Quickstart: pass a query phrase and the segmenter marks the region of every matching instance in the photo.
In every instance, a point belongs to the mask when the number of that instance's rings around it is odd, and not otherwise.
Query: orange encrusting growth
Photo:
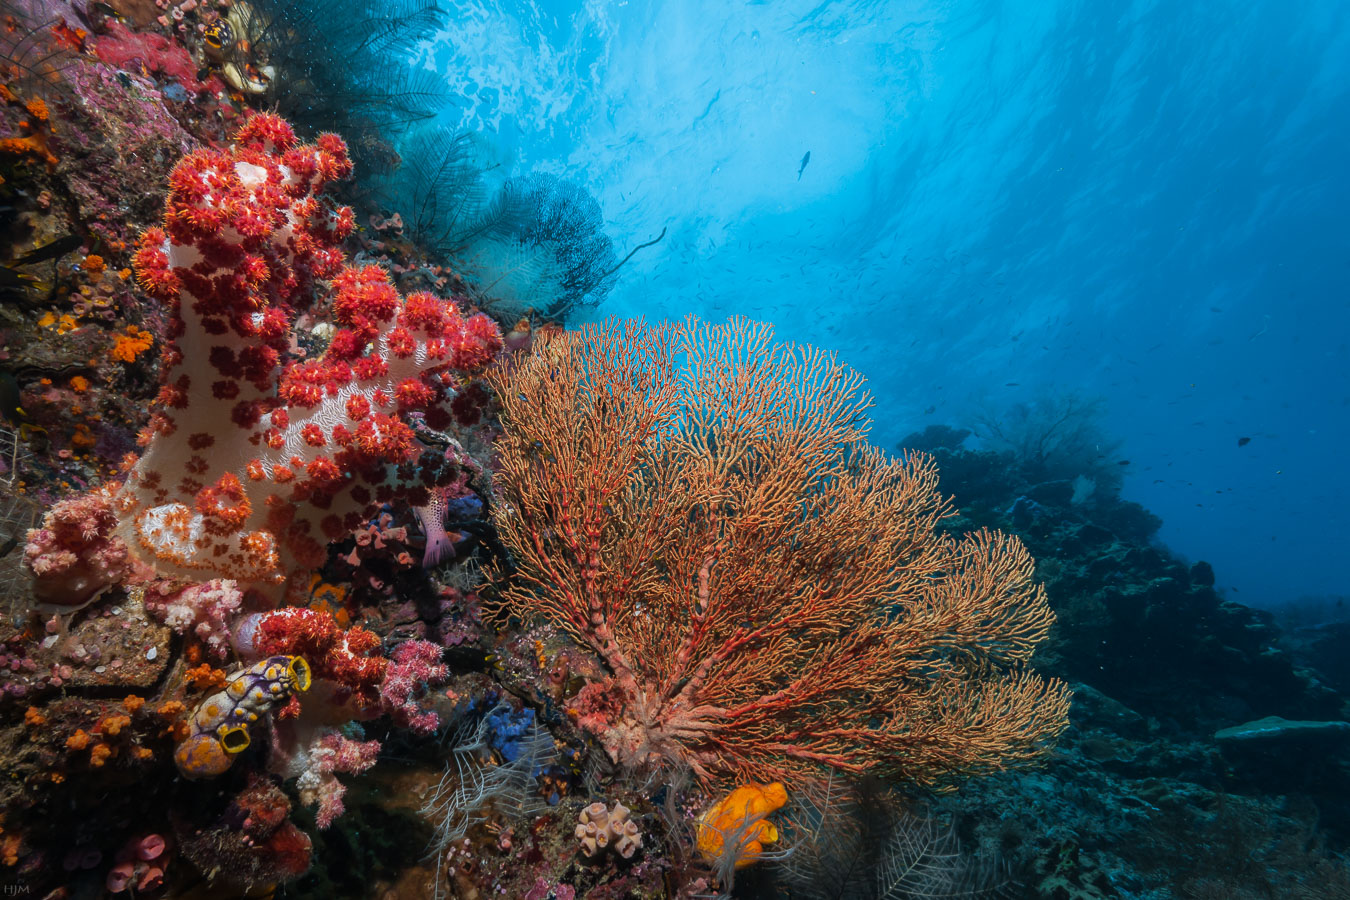
[[[150,349],[153,344],[153,337],[149,332],[138,328],[134,325],[128,325],[125,332],[114,336],[114,343],[111,353],[114,359],[124,362],[133,362],[142,353]]]
[[[770,328],[739,320],[711,327],[692,320],[656,328],[612,323],[537,338],[531,354],[491,374],[504,413],[495,524],[517,567],[493,613],[543,617],[594,651],[609,669],[574,696],[569,711],[626,768],[686,766],[706,785],[782,781],[792,785],[834,772],[874,774],[940,790],[965,777],[1036,759],[1066,725],[1069,694],[1063,684],[1034,675],[1024,665],[1054,620],[1043,591],[1032,579],[1032,560],[1017,539],[982,530],[959,541],[936,530],[951,508],[937,491],[937,471],[925,455],[895,460],[867,444],[863,379],[822,351],[774,343]]]
[[[705,858],[714,862],[721,860],[729,852],[735,854],[734,868],[744,868],[756,862],[764,853],[765,845],[777,842],[779,835],[777,829],[766,817],[782,808],[788,800],[785,786],[779,781],[767,785],[753,784],[742,785],[714,804],[699,817],[696,832],[696,847]]]

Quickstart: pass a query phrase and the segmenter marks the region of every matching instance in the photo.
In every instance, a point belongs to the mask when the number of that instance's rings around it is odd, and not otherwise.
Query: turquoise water
[[[1103,429],[1118,438],[1126,493],[1163,517],[1161,539],[1191,559],[1208,559],[1238,600],[1259,605],[1346,591],[1342,560],[1350,533],[1350,482],[1342,462],[1350,431],[1350,225],[1345,150],[1350,134],[1350,7],[1343,3],[789,2],[454,3],[449,26],[421,57],[444,75],[457,102],[440,124],[489,131],[519,171],[550,171],[582,181],[598,199],[619,254],[667,229],[665,239],[633,257],[616,289],[590,316],[747,316],[776,322],[780,335],[832,348],[867,375],[877,399],[874,439],[886,447],[930,423],[960,425],[1071,390],[1104,400]]]

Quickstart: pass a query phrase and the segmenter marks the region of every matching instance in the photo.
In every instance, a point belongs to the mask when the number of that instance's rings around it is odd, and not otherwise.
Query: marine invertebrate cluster
[[[449,757],[443,777],[427,797],[421,811],[423,815],[436,824],[432,845],[438,860],[437,875],[438,888],[445,874],[448,854],[454,856],[454,847],[470,829],[487,821],[489,804],[499,813],[521,815],[541,809],[545,804],[536,791],[535,773],[553,762],[556,755],[554,743],[548,732],[533,721],[517,743],[515,755],[502,764],[493,764],[494,745],[499,743],[496,726],[512,710],[509,703],[501,702],[476,721],[471,719],[461,724],[454,737],[455,748]]]
[[[115,534],[117,522],[112,506],[112,489],[104,488],[58,502],[44,516],[40,528],[29,531],[23,560],[34,576],[33,592],[38,601],[53,608],[76,609],[91,602],[109,587],[129,577],[136,567],[125,545]]]
[[[579,839],[581,855],[593,860],[610,848],[623,859],[631,859],[642,845],[642,835],[639,826],[630,817],[630,810],[616,800],[612,807],[608,807],[602,802],[592,803],[581,811],[574,835]]]
[[[105,886],[109,892],[115,894],[134,889],[138,894],[154,891],[163,885],[167,861],[167,844],[162,834],[152,833],[131,838],[117,853],[114,864],[105,878]]]
[[[358,774],[371,768],[377,760],[381,746],[379,741],[355,741],[338,732],[328,731],[318,737],[304,754],[300,755],[306,764],[295,782],[303,803],[317,806],[316,823],[320,829],[326,829],[345,812],[344,798],[347,788],[337,779],[336,774]]]
[[[444,682],[448,676],[449,668],[441,663],[442,649],[439,645],[423,640],[405,641],[395,649],[380,690],[381,705],[398,724],[424,736],[433,734],[441,723],[437,713],[419,705],[418,698],[433,687]]]
[[[30,157],[45,162],[48,170],[53,170],[59,161],[50,148],[50,110],[41,98],[32,98],[22,105],[28,117],[19,123],[24,137],[0,137],[0,156]],[[0,100],[18,105],[20,100],[6,85],[0,85]]]
[[[116,21],[107,22],[105,32],[94,40],[94,49],[100,59],[111,66],[139,71],[156,72],[175,81],[185,90],[194,94],[203,91],[220,91],[223,86],[218,78],[208,77],[204,80],[198,79],[199,68],[185,48],[164,35],[149,31],[132,31]]]
[[[216,658],[223,659],[228,655],[231,638],[230,624],[242,607],[243,595],[234,581],[221,579],[213,579],[206,582],[183,587],[169,583],[156,583],[145,590],[144,597],[147,611],[179,633],[192,633]]]
[[[128,363],[134,362],[138,356],[147,351],[153,346],[153,337],[149,332],[134,325],[127,325],[123,333],[115,335],[111,354],[114,359]]]
[[[449,418],[440,405],[454,392],[454,372],[484,367],[502,345],[496,325],[482,315],[463,317],[455,305],[423,292],[401,297],[379,267],[345,268],[336,242],[353,227],[350,209],[326,209],[317,198],[324,186],[351,171],[344,144],[332,134],[302,146],[284,121],[264,114],[247,122],[229,151],[197,151],[175,167],[163,227],[146,231],[135,259],[141,285],[173,311],[158,409],[142,438],[146,449],[130,470],[115,505],[126,542],[160,572],[198,580],[218,576],[254,584],[281,585],[288,575],[323,562],[323,548],[369,519],[379,504],[401,497],[420,502],[442,474],[439,458],[419,467],[422,450],[404,416],[423,411],[433,423]],[[323,358],[286,362],[294,316],[313,301],[314,280],[332,277],[335,293],[330,304],[337,329]]]
[[[176,832],[182,855],[202,871],[214,874],[213,882],[238,895],[247,895],[259,888],[291,880],[305,873],[310,868],[312,849],[311,839],[288,819],[292,805],[285,792],[268,777],[250,773],[247,785],[213,821],[184,821]]]
[[[505,421],[495,524],[518,565],[495,611],[546,618],[593,651],[609,669],[574,696],[569,711],[628,770],[687,765],[704,784],[805,779],[831,771],[888,776],[931,789],[1037,757],[1067,723],[1068,692],[1063,685],[1028,672],[1024,665],[1054,620],[1020,541],[988,531],[955,541],[935,529],[950,510],[936,490],[937,472],[925,456],[894,461],[867,444],[861,377],[820,351],[776,344],[768,327],[740,321],[712,327],[693,321],[653,329],[612,323],[542,339],[513,369],[494,374]]]
[[[314,677],[332,682],[344,690],[339,700],[350,700],[358,707],[375,706],[390,661],[379,653],[381,641],[378,635],[358,626],[341,629],[331,614],[311,609],[291,607],[271,612],[246,616],[235,629],[235,646],[246,656],[300,655],[308,662]]]
[[[231,766],[235,757],[251,744],[250,728],[275,706],[289,700],[294,694],[308,690],[311,682],[311,672],[305,660],[297,656],[272,656],[230,675],[225,689],[209,696],[198,705],[191,718],[188,736],[175,751],[175,761],[180,771],[189,779],[219,775]]]

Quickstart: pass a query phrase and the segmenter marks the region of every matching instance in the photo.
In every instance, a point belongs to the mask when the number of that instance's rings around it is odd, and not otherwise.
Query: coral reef
[[[381,644],[379,636],[360,627],[341,629],[331,615],[309,609],[292,607],[268,613],[251,615],[236,625],[236,645],[245,655],[298,656],[307,660],[315,678],[329,681],[342,688],[345,695],[358,705],[371,705],[378,702],[380,688],[390,661],[377,653]]]
[[[1151,540],[1160,522],[1137,504],[1122,500],[1111,482],[1098,483],[1093,476],[1100,468],[1094,457],[1079,457],[1078,468],[1060,472],[1068,477],[1041,480],[1043,461],[1036,455],[961,449],[960,439],[953,446],[937,446],[932,450],[945,490],[951,492],[963,512],[941,525],[956,534],[997,527],[1017,534],[1038,560],[1037,572],[1060,624],[1047,649],[1047,664],[1064,678],[1086,682],[1143,713],[1192,722],[1191,733],[1212,733],[1215,729],[1272,714],[1313,718],[1333,715],[1341,700],[1309,672],[1300,668],[1279,643],[1274,617],[1225,598],[1214,588],[1214,572],[1206,562],[1187,564]],[[937,432],[906,437],[901,446],[932,446]]]
[[[932,788],[1038,757],[1066,723],[1068,691],[1023,667],[1053,621],[1020,542],[990,531],[952,542],[934,529],[950,512],[936,491],[936,470],[923,458],[894,462],[866,444],[860,378],[820,352],[773,344],[770,328],[741,322],[707,327],[694,321],[650,330],[610,323],[543,340],[512,369],[493,378],[504,411],[497,529],[518,563],[497,610],[545,617],[596,653],[609,670],[573,697],[569,709],[621,767],[640,771],[672,765],[690,768],[703,783],[814,778],[826,770],[887,775]]]
[[[357,4],[205,0],[23,1],[0,9],[0,582],[7,614],[0,626],[0,884],[10,896],[359,896],[604,900],[743,896],[1308,897],[1346,894],[1350,829],[1343,623],[1332,604],[1284,635],[1271,617],[1225,597],[1207,563],[1184,563],[1157,543],[1158,518],[1119,497],[1120,472],[1090,401],[1051,397],[980,422],[985,451],[962,450],[966,429],[930,428],[896,461],[867,446],[859,379],[824,353],[779,345],[758,325],[605,326],[568,334],[544,319],[603,297],[622,267],[585,192],[549,175],[508,173],[479,134],[404,141],[401,127],[435,105],[408,50],[445,16],[428,2],[396,3],[379,22]],[[299,139],[272,108],[344,133]]]
[[[183,856],[202,871],[214,873],[218,884],[245,896],[257,889],[293,880],[304,874],[310,867],[313,846],[309,837],[288,819],[292,804],[285,793],[269,778],[250,773],[247,784],[212,821],[205,810],[197,814],[201,817],[182,821],[175,833]]]

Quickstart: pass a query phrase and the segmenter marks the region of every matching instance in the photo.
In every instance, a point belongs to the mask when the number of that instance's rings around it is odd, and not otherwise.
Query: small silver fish
[[[797,176],[797,180],[800,181],[803,172],[810,160],[811,156],[810,151],[807,151],[801,160],[799,170]]]

